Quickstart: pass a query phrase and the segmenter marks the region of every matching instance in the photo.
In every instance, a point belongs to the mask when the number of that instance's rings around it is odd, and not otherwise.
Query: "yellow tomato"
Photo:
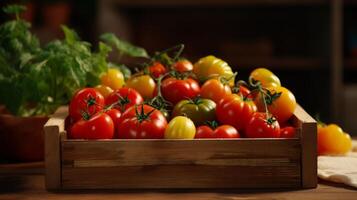
[[[102,94],[105,99],[110,94],[113,92],[113,88],[112,90],[109,86],[103,85],[97,85],[95,88],[98,92]]]
[[[141,94],[141,96],[145,99],[149,99],[153,97],[153,95],[156,85],[155,81],[148,75],[134,75],[126,82],[126,86],[134,89]]]
[[[283,123],[287,121],[293,114],[297,105],[295,97],[292,92],[287,89],[287,88],[279,86],[276,87],[271,87],[267,88],[272,94],[277,93],[281,93],[281,95],[271,102],[267,102],[267,107],[269,111],[279,122],[279,123]],[[259,111],[264,112],[265,112],[265,108],[264,103],[260,94],[255,98],[255,102],[257,106]]]
[[[194,139],[196,132],[196,128],[192,120],[186,117],[182,116],[176,116],[178,117],[174,117],[169,123],[165,131],[165,139]]]
[[[281,86],[281,84],[279,78],[269,70],[265,68],[258,68],[254,70],[250,73],[249,79],[253,79],[257,81],[260,81],[262,86],[265,87],[274,87]]]
[[[227,79],[229,79],[229,85],[232,86],[234,85],[234,78],[232,70],[230,66],[224,61],[214,56],[210,55],[200,59],[194,64],[193,71],[194,73],[200,81],[201,82],[203,82],[211,78],[221,76]]]
[[[318,128],[318,133],[317,137],[318,141],[318,154],[321,155],[340,155],[345,154],[351,150],[352,146],[352,144],[351,139],[349,135],[343,132],[343,131],[338,125],[334,124],[330,124],[326,126],[319,125]]]
[[[116,90],[121,88],[124,84],[124,77],[120,70],[113,68],[109,68],[106,74],[102,75],[101,77],[101,81],[102,85],[105,85],[110,87],[111,89]]]

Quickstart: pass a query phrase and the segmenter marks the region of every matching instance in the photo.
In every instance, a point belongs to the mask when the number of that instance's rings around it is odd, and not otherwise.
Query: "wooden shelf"
[[[149,6],[154,7],[161,6],[159,7],[166,6],[256,6],[260,5],[265,6],[276,5],[297,6],[301,5],[302,6],[329,5],[329,0],[219,0],[221,1],[213,0],[169,0],[171,1],[163,0],[149,0],[151,1],[143,0],[111,0],[119,5],[131,7],[147,7]]]

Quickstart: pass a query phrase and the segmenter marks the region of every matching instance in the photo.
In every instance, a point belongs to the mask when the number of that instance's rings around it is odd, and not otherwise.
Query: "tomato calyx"
[[[213,130],[217,128],[219,125],[217,121],[213,120],[214,121],[206,121],[204,124],[212,128]]]
[[[142,103],[141,108],[139,113],[138,107],[139,106],[135,105],[135,114],[138,122],[141,123],[149,118],[152,113],[156,110],[155,108],[150,111],[147,113],[145,113],[144,108],[144,103],[143,105]]]
[[[267,117],[266,122],[267,124],[272,125],[274,124],[275,121],[276,123],[277,119],[275,117],[271,116],[269,117]]]
[[[155,52],[155,53],[151,60],[152,63],[156,61],[160,62],[161,63],[165,66],[172,66],[174,62],[175,62],[178,60],[184,49],[184,44],[179,44],[174,46],[159,52]],[[173,54],[171,58],[168,53],[172,53]]]
[[[165,113],[166,111],[167,113],[169,109],[167,109],[173,105],[162,96],[161,87],[162,79],[166,77],[168,75],[166,74],[163,75],[161,75],[157,80],[157,95],[153,98],[150,100],[146,102],[146,104],[151,106]]]

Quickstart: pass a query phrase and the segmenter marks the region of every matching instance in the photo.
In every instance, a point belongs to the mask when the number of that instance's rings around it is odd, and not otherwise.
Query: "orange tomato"
[[[209,79],[202,85],[201,89],[200,94],[202,98],[210,99],[217,103],[225,96],[232,93],[231,89],[229,86],[229,85],[223,83],[217,79]]]
[[[318,128],[318,133],[317,137],[318,143],[318,155],[336,155],[345,154],[352,149],[352,144],[351,139],[349,135],[343,132],[343,131],[338,125],[334,124],[330,124],[328,125],[319,125]]]
[[[175,63],[174,62],[173,69],[175,70],[182,73],[183,72],[192,71],[193,69],[193,64],[189,61],[185,59],[181,60],[180,60]]]
[[[141,96],[145,99],[149,99],[153,97],[156,84],[152,77],[149,75],[134,75],[126,82],[126,86],[130,88],[132,88],[139,92]]]
[[[292,92],[287,89],[287,88],[281,86],[277,86],[275,87],[271,87],[267,88],[272,94],[277,93],[281,93],[280,97],[279,97],[271,102],[271,104],[270,105],[268,101],[267,107],[269,111],[279,122],[279,123],[283,123],[287,121],[293,114],[297,105],[295,97]],[[255,100],[256,103],[260,112],[264,112],[265,110],[264,103],[262,100],[261,94],[258,94]]]

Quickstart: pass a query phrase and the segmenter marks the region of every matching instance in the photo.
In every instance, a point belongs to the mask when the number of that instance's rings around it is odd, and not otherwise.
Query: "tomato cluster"
[[[213,56],[207,56],[200,59],[193,65],[189,60],[176,57],[172,58],[166,53],[156,54],[150,63],[144,65],[143,69],[126,80],[120,70],[115,68],[109,68],[108,72],[101,77],[102,83],[94,88],[85,88],[77,92],[72,98],[69,109],[70,123],[69,130],[69,137],[77,139],[109,139],[113,138],[134,139],[158,139],[162,138],[173,139],[216,138],[238,138],[242,137],[261,138],[295,137],[295,128],[291,126],[286,126],[295,109],[296,103],[294,95],[281,85],[279,78],[270,71],[264,68],[259,68],[252,71],[247,82],[240,80],[236,82],[236,74],[226,62]]]
[[[93,88],[85,88],[74,94],[69,106],[69,118],[66,123],[70,137],[76,139],[109,139],[113,138],[126,139],[158,139],[162,138],[171,139],[237,138],[291,138],[296,137],[296,129],[288,123],[293,114],[296,106],[296,99],[291,91],[281,85],[279,78],[266,68],[257,68],[251,72],[247,82],[242,80],[235,81],[237,75],[226,62],[213,56],[202,57],[193,65],[189,60],[181,58],[177,55],[172,59],[166,51],[154,55],[149,63],[143,64],[143,69],[125,80],[120,70],[115,68],[109,68],[107,73],[102,75],[101,84]],[[345,133],[336,124],[318,126],[318,154],[343,154],[351,150],[351,141],[349,135]]]

